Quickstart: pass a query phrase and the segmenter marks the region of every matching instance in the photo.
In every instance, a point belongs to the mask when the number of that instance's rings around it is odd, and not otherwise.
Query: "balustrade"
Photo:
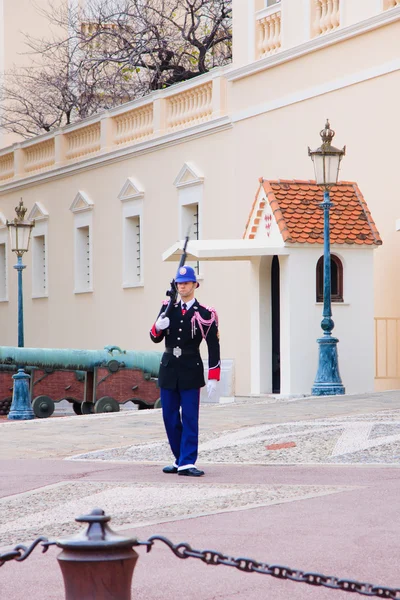
[[[100,150],[100,121],[91,125],[77,129],[71,132],[66,134],[67,145],[66,156],[67,159],[71,159],[83,156],[97,152]]]
[[[194,125],[205,121],[211,118],[213,113],[212,98],[212,81],[188,90],[174,95],[167,98],[167,129],[174,129],[190,125]]]
[[[332,31],[340,26],[340,0],[312,0],[314,8],[313,14],[312,31],[313,36],[323,35]]]
[[[55,163],[55,151],[54,138],[49,140],[33,145],[27,147],[24,151],[25,157],[24,168],[25,172],[37,171],[52,165]]]
[[[163,90],[152,95],[146,104],[139,106],[135,103],[128,103],[117,111],[105,111],[97,117],[92,118],[90,124],[82,124],[59,129],[51,135],[23,142],[3,150],[4,154],[0,155],[0,183],[8,183],[13,179],[23,177],[34,172],[59,167],[71,160],[80,160],[97,153],[102,155],[121,145],[130,143],[133,145],[147,139],[164,135],[172,130],[181,129],[219,118],[226,113],[226,79],[216,76],[196,85],[192,81],[178,87],[179,91],[173,94],[170,90]]]
[[[277,11],[262,17],[258,19],[258,35],[259,39],[258,48],[258,59],[272,54],[279,50],[281,46],[281,11]]]
[[[13,152],[11,152],[0,156],[0,181],[10,179],[14,177],[14,156]]]
[[[128,142],[141,140],[150,136],[153,134],[153,104],[148,104],[148,105],[123,113],[113,118],[115,125],[115,135],[114,144],[122,144]]]

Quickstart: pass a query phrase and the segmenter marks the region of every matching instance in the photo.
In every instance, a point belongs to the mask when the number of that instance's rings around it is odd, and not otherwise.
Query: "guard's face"
[[[178,292],[182,299],[190,300],[194,295],[194,291],[197,287],[195,282],[181,282],[183,283],[178,283],[177,286]]]

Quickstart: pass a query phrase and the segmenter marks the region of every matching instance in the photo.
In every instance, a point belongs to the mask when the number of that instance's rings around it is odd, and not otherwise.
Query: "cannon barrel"
[[[103,350],[59,349],[37,348],[0,347],[0,365],[28,365],[32,367],[80,371],[91,371],[96,367],[109,367],[116,371],[119,367],[125,367],[131,369],[137,369],[149,374],[153,377],[157,377],[162,353],[156,352],[123,351],[115,346],[108,346]]]

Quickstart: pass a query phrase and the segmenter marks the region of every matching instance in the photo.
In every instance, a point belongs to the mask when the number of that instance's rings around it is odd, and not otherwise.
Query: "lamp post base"
[[[13,387],[13,396],[9,414],[7,418],[11,420],[27,420],[34,419],[34,413],[31,404],[29,386],[29,382],[30,376],[21,367],[16,375],[13,375],[14,384]]]
[[[311,391],[312,395],[320,396],[331,395],[341,395],[345,394],[345,389],[342,383],[339,372],[337,348],[338,339],[329,335],[318,339],[319,349],[319,361],[317,374]]]

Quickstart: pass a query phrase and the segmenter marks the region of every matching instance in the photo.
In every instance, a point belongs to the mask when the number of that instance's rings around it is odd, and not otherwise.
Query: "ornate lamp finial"
[[[24,221],[25,215],[27,211],[27,208],[23,206],[23,201],[21,197],[18,207],[15,207],[15,211],[17,215],[19,221]]]
[[[332,140],[335,135],[335,131],[331,129],[330,128],[330,124],[328,118],[326,121],[325,128],[319,132],[322,139],[323,144],[323,148],[329,147],[331,144]]]

